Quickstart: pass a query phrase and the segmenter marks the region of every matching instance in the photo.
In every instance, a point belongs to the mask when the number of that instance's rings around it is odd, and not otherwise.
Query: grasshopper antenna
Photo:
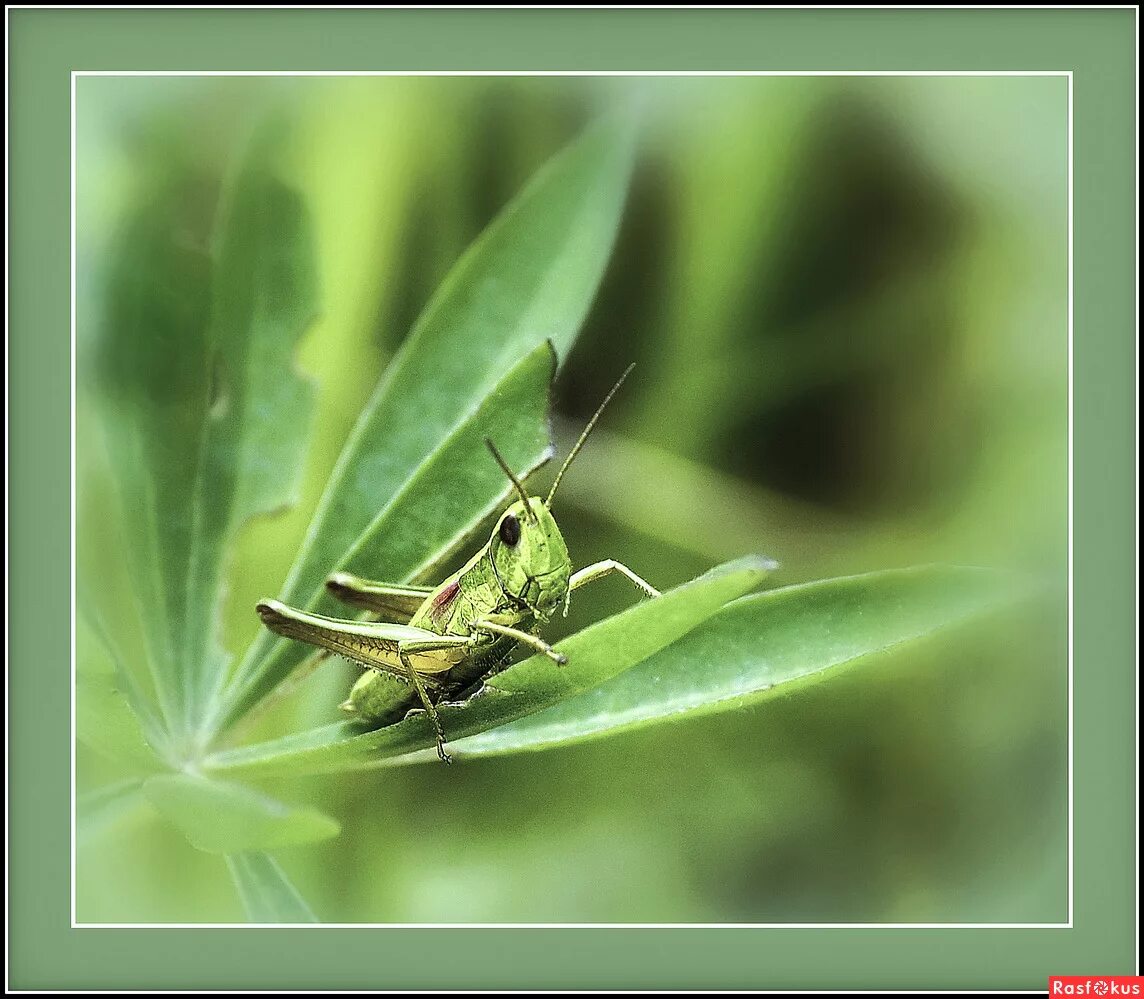
[[[514,473],[490,438],[485,437],[485,442],[500,467],[512,483],[524,506],[525,513],[533,523],[538,523],[538,519],[529,502],[529,497],[523,485]]]
[[[569,466],[580,451],[597,423],[605,408],[622,385],[635,366],[634,361],[626,369],[612,388],[605,397],[598,408],[585,427],[559,471],[545,501],[545,506],[550,508],[552,500],[563,477]]]

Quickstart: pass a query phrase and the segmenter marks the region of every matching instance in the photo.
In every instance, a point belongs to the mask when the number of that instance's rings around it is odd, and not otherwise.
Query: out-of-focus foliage
[[[80,687],[78,914],[81,920],[265,920],[511,921],[1059,921],[1065,902],[1067,235],[1064,83],[1044,78],[503,79],[85,79],[77,87]],[[618,556],[665,589],[746,552],[765,552],[783,563],[778,585],[937,561],[991,567],[1024,577],[1037,598],[939,630],[962,614],[893,584],[894,571],[814,596],[784,619],[768,615],[799,588],[748,598],[610,684],[551,710],[589,714],[581,699],[603,699],[629,733],[557,749],[477,760],[477,748],[546,731],[542,714],[477,736],[463,765],[371,769],[306,780],[287,768],[257,792],[198,776],[152,776],[197,754],[219,719],[241,722],[230,741],[262,744],[328,724],[355,671],[337,662],[309,674],[255,718],[242,692],[272,687],[256,619],[250,608],[295,573],[298,601],[425,462],[546,334],[567,349],[604,264],[603,285],[556,383],[559,439],[572,436],[628,361],[640,365],[561,488],[556,511],[578,564]],[[637,719],[672,711],[676,661],[711,660],[710,689],[738,698],[762,688],[769,670],[819,669],[830,658],[863,663],[788,696],[746,699],[731,711],[643,728]],[[526,187],[533,209],[515,231],[508,215],[455,270],[460,254],[548,159],[633,96],[641,106],[641,132],[617,245],[608,253],[631,148],[597,127]],[[494,467],[472,465],[436,508],[425,496],[399,512],[427,532],[477,521],[501,487]],[[370,406],[353,445],[369,476],[322,501],[318,542],[306,532],[355,421]],[[575,632],[632,602],[619,583],[579,593],[562,633]],[[503,410],[522,468],[545,447],[523,402]],[[721,640],[710,629],[729,615],[751,616],[766,645]],[[201,840],[228,860],[195,850],[162,816],[200,840],[264,824],[270,838]],[[404,535],[390,522],[375,535],[389,559]],[[254,686],[216,687],[226,661]],[[241,260],[279,260],[283,266],[253,273]]]
[[[318,920],[305,902],[292,887],[273,858],[261,851],[228,855],[227,863],[234,880],[239,889],[249,920],[256,923],[312,923]]]

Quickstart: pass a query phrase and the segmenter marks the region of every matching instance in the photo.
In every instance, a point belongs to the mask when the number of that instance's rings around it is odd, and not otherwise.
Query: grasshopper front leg
[[[480,619],[474,623],[473,627],[494,636],[508,637],[527,645],[550,658],[559,665],[567,664],[567,657],[555,651],[552,647],[537,636],[509,626],[504,625],[485,619]]]
[[[572,574],[569,580],[568,593],[588,583],[592,582],[612,573],[619,573],[623,575],[650,597],[660,597],[660,592],[632,570],[623,564],[613,559],[607,559],[585,567]],[[564,605],[564,614],[567,615],[569,602],[566,597]]]

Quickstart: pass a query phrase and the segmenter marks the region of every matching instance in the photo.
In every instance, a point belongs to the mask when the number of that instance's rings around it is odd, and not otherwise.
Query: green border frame
[[[1044,989],[1049,974],[1124,974],[1136,970],[1135,648],[1136,10],[1120,9],[723,9],[717,10],[9,9],[9,517],[9,872],[10,989],[471,989],[475,988]],[[599,70],[1072,71],[1074,118],[1074,911],[1071,929],[712,928],[646,929],[268,929],[70,928],[70,635],[59,626],[61,581],[70,578],[70,95],[73,70],[260,70]]]

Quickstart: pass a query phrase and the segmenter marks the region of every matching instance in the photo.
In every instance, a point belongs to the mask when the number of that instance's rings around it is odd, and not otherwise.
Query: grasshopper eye
[[[502,542],[511,547],[515,547],[520,540],[521,532],[519,521],[514,514],[507,514],[501,522],[499,530],[499,535]]]

